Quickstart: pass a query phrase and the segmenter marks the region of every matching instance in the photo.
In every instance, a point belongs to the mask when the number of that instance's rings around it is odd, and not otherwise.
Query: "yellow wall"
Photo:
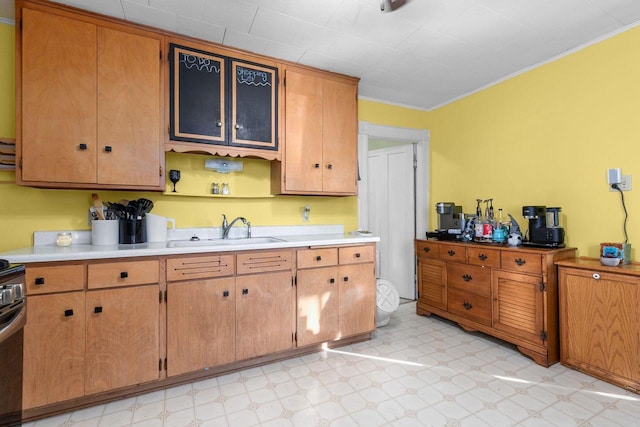
[[[635,175],[636,188],[624,194],[629,215],[628,232],[630,243],[640,245],[639,214],[640,168],[640,65],[640,28],[635,28],[433,111],[429,114],[427,127],[431,130],[431,201],[454,201],[463,206],[465,212],[474,212],[477,198],[494,198],[494,205],[512,213],[525,229],[527,224],[521,214],[521,206],[533,204],[562,207],[561,219],[566,228],[568,245],[578,247],[580,256],[599,256],[599,242],[623,242],[623,210],[618,192],[610,192],[606,180],[606,169],[617,167],[622,168],[623,175]]]

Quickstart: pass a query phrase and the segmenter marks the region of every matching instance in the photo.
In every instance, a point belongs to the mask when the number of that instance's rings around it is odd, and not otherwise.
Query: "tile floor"
[[[268,365],[53,417],[26,424],[27,427],[82,426],[364,426],[606,426],[640,426],[640,396],[557,364],[548,369],[538,366],[509,345],[480,334],[463,332],[460,328],[442,319],[416,316],[414,302],[399,306],[388,325],[378,330],[370,341]]]

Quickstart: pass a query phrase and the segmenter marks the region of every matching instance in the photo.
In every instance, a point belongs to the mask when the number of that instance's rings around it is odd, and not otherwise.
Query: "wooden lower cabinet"
[[[538,364],[547,367],[559,361],[558,302],[556,261],[575,259],[576,250],[572,248],[554,249],[543,249],[456,242],[447,242],[417,239],[415,243],[419,293],[416,312],[421,315],[437,315],[455,322],[468,331],[480,331],[516,345],[520,351],[530,357]]]
[[[27,409],[84,396],[85,374],[85,294],[82,290],[75,292],[32,296],[28,297],[28,317],[24,332],[23,393],[23,408]]]
[[[295,308],[295,290],[291,271],[280,272],[241,276],[236,277],[236,359],[241,360],[292,349],[295,326],[294,318]]]
[[[560,343],[562,364],[632,391],[640,394],[640,265],[632,264],[621,267],[605,267],[600,265],[599,259],[581,259],[571,262],[567,261],[559,263],[560,309]]]
[[[85,394],[99,393],[127,386],[153,381],[159,378],[158,360],[160,360],[159,335],[159,285],[151,285],[91,291],[86,293],[86,305]]]
[[[339,306],[337,277],[338,277],[337,267],[325,267],[297,271],[297,345],[302,346],[335,340],[338,336],[339,324]]]
[[[345,266],[343,265],[339,266],[338,273],[339,303],[339,329],[338,338],[347,337],[375,330],[375,312],[376,302],[375,267],[373,263],[364,263]]]

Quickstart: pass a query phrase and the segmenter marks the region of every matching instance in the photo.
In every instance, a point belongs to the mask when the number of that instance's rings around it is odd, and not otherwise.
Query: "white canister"
[[[167,240],[168,224],[171,223],[172,225],[171,229],[175,229],[175,219],[157,215],[149,213],[145,214],[146,222],[146,230],[147,242],[163,242]]]
[[[117,245],[119,242],[119,220],[92,220],[91,241],[92,245]]]

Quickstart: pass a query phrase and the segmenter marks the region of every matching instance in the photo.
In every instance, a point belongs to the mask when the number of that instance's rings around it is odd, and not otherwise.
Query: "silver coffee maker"
[[[438,202],[436,205],[436,212],[438,215],[438,231],[445,232],[449,234],[461,234],[464,228],[464,215],[462,206],[459,206],[452,202]]]

